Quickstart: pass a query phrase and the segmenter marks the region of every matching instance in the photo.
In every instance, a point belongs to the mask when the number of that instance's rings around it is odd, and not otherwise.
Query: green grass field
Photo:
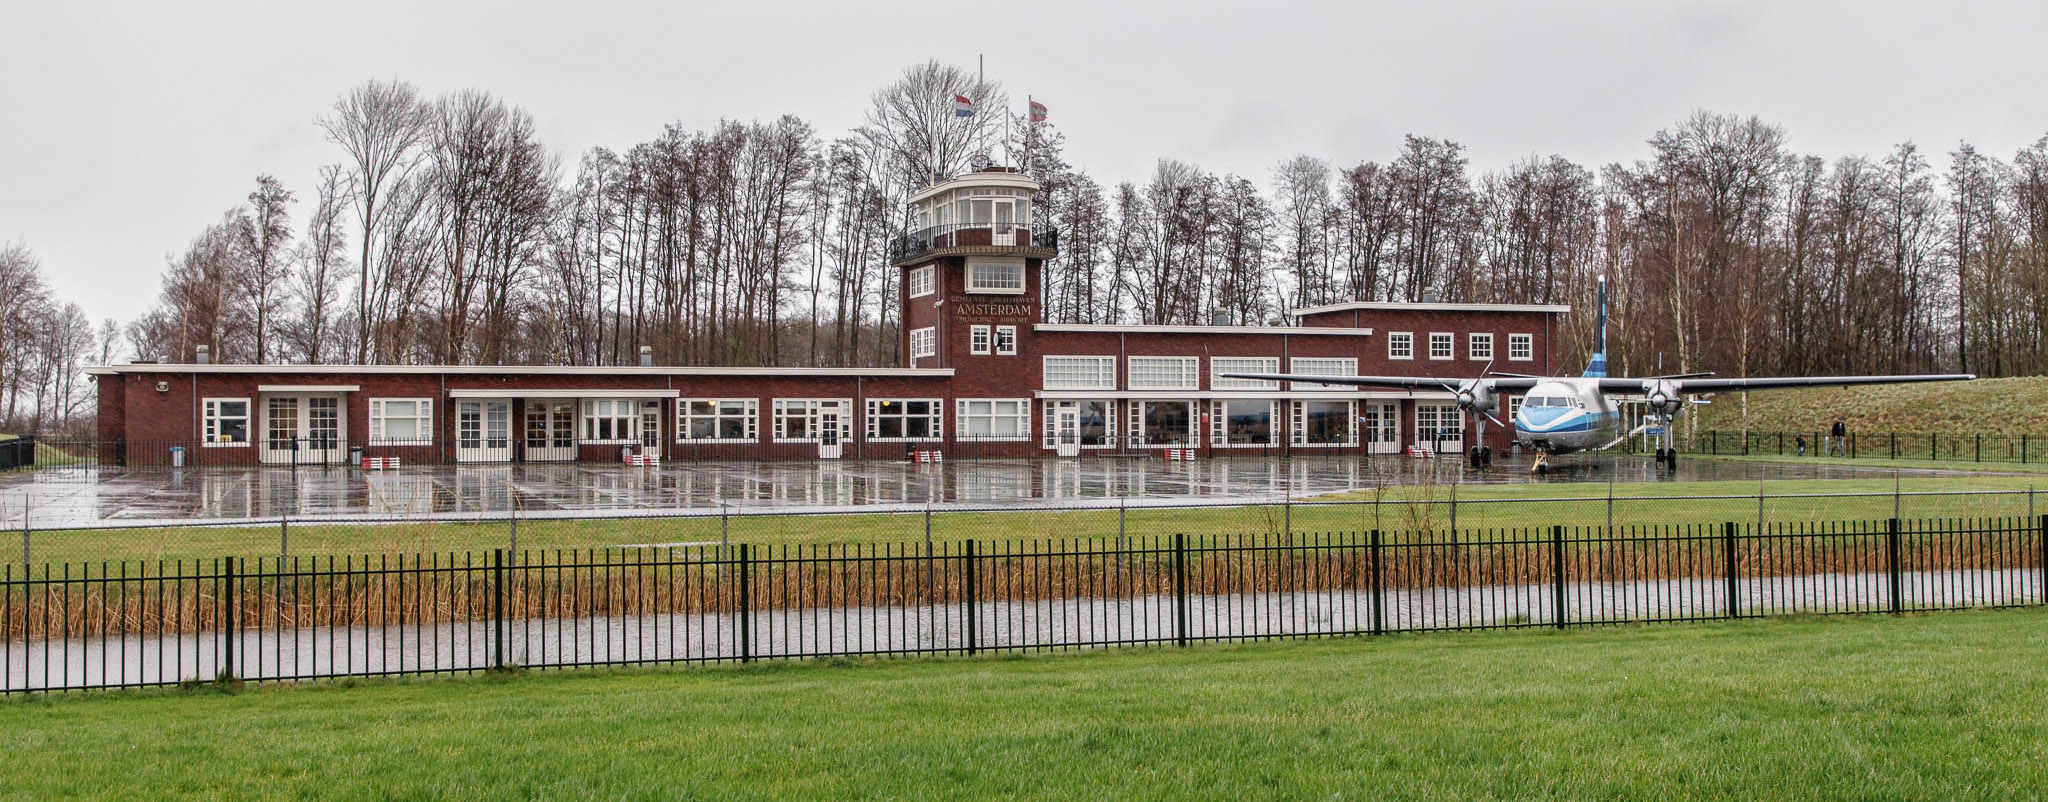
[[[1610,484],[1460,485],[1454,522],[1450,486],[1401,486],[1330,497],[1335,501],[1381,503],[1266,505],[1191,509],[1130,509],[1122,515],[1125,535],[1351,532],[1480,529],[1607,525],[1611,511],[1614,525],[1753,523],[1759,518],[1758,482],[1622,483]],[[277,525],[94,530],[41,530],[31,533],[31,556],[34,563],[275,557],[282,545],[299,557],[481,551],[510,547],[513,533],[505,521],[338,525],[293,523],[283,544]],[[566,549],[732,543],[783,545],[924,543],[927,517],[912,512],[813,516],[737,516],[730,518],[523,520],[517,525],[520,549]],[[1970,475],[1892,479],[1796,480],[1763,482],[1765,522],[1872,521],[1894,516],[1894,487],[1904,492],[2010,491],[2007,495],[1902,496],[1896,511],[1903,518],[2001,517],[2048,511],[2048,494],[2031,500],[2026,492],[2037,486],[2048,492],[2048,476]],[[1120,533],[1117,509],[1061,512],[942,512],[931,515],[931,538],[937,542],[1115,537]],[[1774,498],[1769,496],[1866,493],[1863,497]]]
[[[1824,432],[1838,415],[1856,432],[2048,435],[2048,406],[2038,402],[2048,396],[2048,377],[2023,377],[1940,383],[1754,392],[1748,395],[1746,407],[1739,394],[1719,393],[1712,404],[1698,408],[1698,428],[1734,431],[1746,428],[1751,431]]]
[[[2039,800],[2048,778],[2048,610],[1402,637],[1000,658],[582,673],[266,688],[241,692],[163,691],[0,700],[0,793],[16,798],[449,799],[1542,799]]]

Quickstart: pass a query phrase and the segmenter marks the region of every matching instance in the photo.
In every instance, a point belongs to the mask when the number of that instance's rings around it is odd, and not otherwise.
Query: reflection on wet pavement
[[[823,509],[938,504],[976,505],[1085,506],[1108,503],[1251,502],[1308,497],[1380,486],[1434,483],[1487,484],[1543,482],[1827,479],[1893,476],[1891,468],[1684,460],[1673,477],[1644,457],[1605,456],[1558,460],[1547,477],[1532,476],[1527,458],[1500,459],[1490,471],[1469,471],[1458,460],[1371,457],[1223,458],[1179,461],[1133,458],[966,460],[936,465],[892,461],[672,462],[654,469],[607,464],[519,464],[410,467],[392,471],[363,471],[350,468],[48,469],[0,476],[0,522],[19,528],[25,508],[38,529],[97,522],[292,517],[407,517],[509,512],[564,515],[632,510]],[[1917,476],[1952,472],[1914,471]]]

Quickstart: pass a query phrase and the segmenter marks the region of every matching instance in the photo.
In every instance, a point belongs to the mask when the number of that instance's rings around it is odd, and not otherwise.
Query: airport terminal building
[[[661,459],[902,459],[912,451],[959,457],[1394,453],[1409,447],[1462,451],[1465,422],[1450,392],[1395,391],[1224,378],[1240,372],[1473,378],[1483,370],[1541,374],[1556,372],[1553,344],[1567,306],[1356,302],[1293,310],[1286,325],[1089,325],[1042,323],[1042,264],[1057,254],[1057,236],[1032,224],[1033,179],[1001,167],[944,181],[912,198],[921,230],[898,239],[892,252],[902,309],[897,368],[765,368],[662,366],[643,355],[638,366],[124,364],[97,368],[101,461],[134,465],[167,464],[174,458],[193,464],[337,464],[364,457],[436,462],[620,461],[625,453]],[[1505,449],[1512,432],[1494,426],[1488,444]]]

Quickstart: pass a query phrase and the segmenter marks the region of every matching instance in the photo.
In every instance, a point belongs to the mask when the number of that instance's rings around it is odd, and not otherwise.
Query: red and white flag
[[[956,117],[971,117],[975,115],[976,111],[972,100],[965,96],[957,94],[953,96],[953,103]]]
[[[1038,123],[1046,121],[1047,113],[1047,108],[1044,104],[1033,101],[1029,101],[1029,121],[1033,123]]]

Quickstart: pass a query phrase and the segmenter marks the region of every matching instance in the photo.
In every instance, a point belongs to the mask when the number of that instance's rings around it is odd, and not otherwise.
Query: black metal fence
[[[1804,432],[1774,432],[1705,430],[1680,438],[1682,452],[1711,455],[1748,456],[1760,455],[1833,457],[1852,459],[1893,459],[1965,462],[2034,463],[2048,461],[2048,438],[2024,434],[1867,433],[1849,432],[1840,438],[1831,438],[1826,431]]]
[[[0,574],[0,692],[164,685],[220,679],[267,681],[660,663],[732,662],[851,655],[956,654],[1399,632],[1674,621],[1795,614],[1892,613],[2041,604],[2048,599],[2048,516],[1761,526],[1734,522],[1689,526],[1539,529],[1029,540],[834,546],[754,546],[432,553],[365,559],[349,557],[50,564]]]
[[[37,438],[30,436],[0,440],[0,471],[36,466],[37,448]]]

